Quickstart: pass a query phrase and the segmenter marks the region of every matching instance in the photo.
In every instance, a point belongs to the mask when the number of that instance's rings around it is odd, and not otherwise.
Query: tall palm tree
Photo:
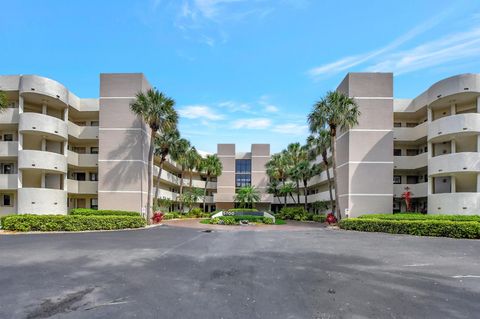
[[[280,194],[282,194],[285,198],[285,203],[286,201],[286,197],[289,196],[292,200],[294,204],[297,204],[293,195],[293,194],[296,190],[295,184],[291,182],[287,182],[283,184],[282,185],[279,190]]]
[[[341,216],[339,204],[338,178],[336,160],[337,158],[336,139],[338,131],[345,131],[358,124],[358,121],[360,114],[359,108],[354,99],[338,91],[329,91],[327,95],[315,104],[312,111],[308,116],[308,121],[311,133],[317,133],[321,130],[328,128],[330,134],[332,151],[332,161],[335,190],[336,211],[337,219],[340,220]]]
[[[204,174],[205,174],[206,178],[205,187],[204,186],[203,207],[204,211],[206,211],[206,201],[207,185],[210,181],[212,177],[215,177],[220,176],[223,168],[220,160],[216,154],[212,155],[209,155],[204,159],[202,161],[201,169]]]
[[[175,148],[177,147],[180,140],[180,134],[176,128],[172,129],[173,130],[168,130],[161,135],[155,137],[155,144],[154,155],[160,157],[159,171],[157,176],[157,180],[154,198],[154,203],[156,203],[158,199],[160,180],[161,174],[163,169],[163,165],[167,157],[172,151],[175,152]]]
[[[306,211],[308,207],[307,198],[307,189],[308,181],[314,176],[319,173],[319,166],[317,165],[312,165],[310,161],[307,159],[302,161],[297,165],[295,166],[294,170],[294,174],[297,178],[303,182],[304,198],[304,207]]]
[[[288,145],[285,151],[285,155],[288,159],[289,166],[289,170],[288,174],[291,180],[295,181],[297,197],[297,202],[300,203],[300,181],[302,176],[300,176],[297,167],[300,163],[308,159],[308,152],[306,147],[302,146],[298,143],[292,143]]]
[[[135,101],[130,106],[132,112],[139,116],[144,120],[151,130],[150,135],[150,141],[148,157],[148,171],[147,186],[148,190],[147,197],[147,221],[150,222],[151,212],[150,203],[151,205],[152,178],[154,147],[154,142],[157,132],[163,133],[177,126],[178,119],[178,115],[174,108],[175,101],[156,89],[150,89],[145,92],[137,92]]]
[[[267,174],[270,178],[281,182],[284,187],[288,176],[288,160],[284,152],[281,153],[273,154],[270,159],[265,165]],[[287,198],[288,194],[283,194],[284,198],[284,208],[287,204]]]
[[[328,158],[328,150],[331,149],[331,140],[329,131],[324,129],[319,131],[317,135],[310,135],[307,139],[307,144],[310,151],[310,160],[314,160],[319,155],[321,155],[322,159],[326,172],[328,182],[331,211],[335,213],[335,206],[333,196],[332,187],[332,183],[329,170],[330,164]]]
[[[182,200],[184,185],[184,174],[187,169],[187,153],[191,147],[191,145],[189,141],[184,139],[182,139],[179,143],[178,147],[176,151],[173,155],[172,157],[180,166],[181,171],[180,176],[180,185],[179,196]],[[181,212],[182,210],[183,212],[183,203],[180,199],[179,203]]]
[[[189,173],[189,188],[192,189],[193,177],[193,171],[199,169],[202,163],[202,158],[197,151],[195,147],[192,147],[187,151],[186,156],[186,167]]]
[[[244,206],[251,206],[249,207],[254,208],[254,204],[260,200],[260,194],[258,190],[253,186],[245,186],[239,189],[238,189],[235,197],[235,201],[239,203],[240,208],[248,208]]]

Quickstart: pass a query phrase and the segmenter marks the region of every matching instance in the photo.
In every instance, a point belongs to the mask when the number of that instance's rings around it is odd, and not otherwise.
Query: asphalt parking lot
[[[199,229],[162,226],[145,230],[90,233],[14,235],[0,235],[0,318],[257,318],[480,318],[480,241],[351,232],[321,228],[291,231],[221,231],[203,232]]]

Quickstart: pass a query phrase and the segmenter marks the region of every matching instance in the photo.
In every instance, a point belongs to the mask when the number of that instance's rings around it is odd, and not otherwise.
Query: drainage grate
[[[214,231],[208,229],[207,230],[203,230],[200,232],[210,233]]]

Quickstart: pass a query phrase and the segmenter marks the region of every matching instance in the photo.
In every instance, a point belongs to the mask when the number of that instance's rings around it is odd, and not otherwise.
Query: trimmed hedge
[[[233,209],[228,209],[228,212],[258,212],[258,210],[253,208],[254,209],[246,208],[237,208]]]
[[[76,208],[78,209],[74,209],[68,214],[70,215],[83,216],[140,216],[139,212],[130,211],[112,210],[100,210],[81,208]]]
[[[11,215],[2,218],[2,228],[6,230],[15,231],[74,231],[97,230],[109,230],[133,228],[137,228],[144,227],[146,223],[144,219],[140,216],[103,216],[59,215]]]
[[[199,222],[206,224],[215,224],[234,225],[238,225],[241,221],[245,220],[251,223],[256,223],[273,224],[282,225],[286,223],[280,219],[276,219],[274,224],[273,219],[268,217],[258,216],[246,215],[241,216],[222,216],[211,219],[206,219]]]
[[[382,232],[396,234],[405,234],[421,236],[449,237],[454,238],[480,239],[480,223],[473,221],[460,221],[438,220],[398,220],[378,219],[356,218],[342,219],[339,224],[339,227],[346,230],[352,230],[370,232]]]
[[[454,221],[473,221],[480,222],[480,216],[478,215],[430,215],[418,214],[412,213],[414,214],[401,213],[403,214],[369,214],[360,216],[357,218],[364,219],[371,219],[394,220],[433,220]]]
[[[280,212],[276,214],[276,217],[283,219],[301,221],[311,221],[320,222],[322,223],[326,221],[326,215],[322,214],[318,215],[317,214],[309,213],[303,208],[305,207],[283,207],[280,211]]]

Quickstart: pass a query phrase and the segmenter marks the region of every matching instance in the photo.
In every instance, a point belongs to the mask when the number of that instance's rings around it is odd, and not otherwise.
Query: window
[[[86,179],[86,173],[82,172],[77,172],[73,174],[75,175],[74,176],[75,180],[80,181],[85,181]]]
[[[73,147],[72,150],[77,153],[82,154],[86,153],[86,148],[84,147]]]
[[[2,202],[2,206],[9,206],[9,207],[13,206],[13,196],[9,194],[3,194],[2,196],[1,194]]]
[[[417,123],[406,123],[406,127],[412,128],[417,126]]]
[[[418,155],[418,150],[416,149],[407,149],[406,152],[407,156],[414,156]]]
[[[99,121],[91,121],[91,126],[99,126]]]
[[[401,176],[397,175],[394,175],[393,178],[393,184],[401,184]]]
[[[251,174],[236,174],[236,188],[240,188],[246,186],[250,186],[251,184]]]
[[[2,174],[14,174],[14,169],[13,164],[1,164],[2,168]]]
[[[4,134],[3,136],[3,140],[6,141],[13,141],[13,134]]]
[[[98,181],[98,174],[96,173],[90,173],[90,181]]]
[[[99,150],[99,148],[97,147],[91,147],[90,149],[90,153],[93,154],[98,154]]]
[[[402,127],[401,122],[394,122],[394,127]]]
[[[396,156],[401,156],[401,149],[394,149],[394,151],[393,155]]]
[[[418,182],[418,176],[407,176],[407,184],[417,184]]]
[[[245,160],[236,160],[236,173],[251,173],[251,160],[249,159]]]
[[[91,198],[90,201],[90,208],[94,209],[98,209],[98,199],[96,198]]]

